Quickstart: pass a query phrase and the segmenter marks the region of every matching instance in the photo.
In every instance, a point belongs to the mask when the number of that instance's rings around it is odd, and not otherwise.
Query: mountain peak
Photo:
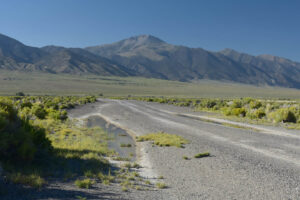
[[[227,48],[224,49],[218,52],[223,54],[226,55],[241,54],[243,54],[233,49]]]
[[[134,36],[127,39],[122,40],[121,43],[123,43],[125,45],[141,46],[142,45],[154,45],[166,43],[164,41],[154,36],[150,35],[137,35],[139,36]]]
[[[130,39],[134,39],[138,41],[149,42],[155,42],[164,43],[164,41],[154,36],[147,34],[143,34],[145,35],[140,35],[129,38]]]

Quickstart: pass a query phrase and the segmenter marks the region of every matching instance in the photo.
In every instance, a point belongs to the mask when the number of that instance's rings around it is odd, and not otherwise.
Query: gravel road
[[[107,100],[102,99],[98,103],[82,107],[70,112],[72,117],[79,117],[93,115],[99,115],[108,121],[124,129],[137,136],[152,132],[162,131],[177,134],[182,136],[190,141],[186,148],[166,147],[154,147],[148,142],[139,143],[139,160],[145,167],[144,176],[153,178],[163,175],[165,184],[169,185],[168,189],[153,191],[136,192],[124,194],[124,198],[131,199],[248,199],[300,199],[300,131],[288,131],[271,127],[269,131],[259,131],[228,127],[220,124],[207,122],[184,116],[189,114],[196,115],[203,115],[199,113],[195,113],[187,109],[168,105],[134,101]],[[194,154],[209,151],[213,156],[199,159],[193,158]],[[184,160],[182,156],[189,156],[191,160]]]

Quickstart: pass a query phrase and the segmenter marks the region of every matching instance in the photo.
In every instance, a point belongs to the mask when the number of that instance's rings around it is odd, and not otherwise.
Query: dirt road
[[[186,148],[166,147],[154,147],[149,143],[141,143],[139,148],[140,162],[145,166],[143,175],[150,178],[154,178],[162,175],[169,188],[164,190],[126,194],[126,198],[133,199],[256,199],[300,199],[300,131],[287,131],[276,128],[269,128],[263,127],[261,131],[228,127],[220,124],[206,122],[190,116],[201,115],[183,108],[160,104],[132,101],[108,100],[101,99],[98,103],[80,108],[71,113],[71,117],[82,117],[92,115],[99,115],[108,121],[125,129],[137,136],[152,132],[162,131],[180,135],[190,141]],[[194,155],[208,150],[212,156],[200,159],[193,158]],[[184,160],[182,156],[189,156],[191,160]]]

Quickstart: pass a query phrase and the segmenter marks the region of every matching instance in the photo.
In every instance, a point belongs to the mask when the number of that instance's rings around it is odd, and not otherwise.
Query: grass
[[[164,189],[168,187],[167,186],[165,183],[161,182],[157,182],[156,185],[156,187],[160,189]]]
[[[134,162],[131,167],[132,168],[136,168],[137,169],[142,167],[138,164],[139,163]]]
[[[122,186],[122,191],[124,192],[128,192],[128,188],[126,186]]]
[[[133,146],[130,144],[126,144],[122,143],[121,142],[120,147],[128,147],[128,148]]]
[[[83,180],[77,180],[75,181],[75,185],[80,188],[89,189],[94,183],[95,185],[95,181],[94,181],[90,179],[85,179]]]
[[[205,152],[203,153],[199,153],[195,155],[194,154],[194,158],[198,158],[209,157],[210,155],[210,153],[209,152]]]
[[[87,198],[85,197],[77,196],[75,197],[79,200],[87,200]]]
[[[213,98],[217,97],[222,98],[244,97],[275,98],[285,98],[300,99],[300,90],[275,87],[258,87],[241,84],[223,83],[217,81],[205,80],[201,80],[196,83],[192,83],[135,77],[113,77],[89,75],[66,75],[52,74],[32,72],[31,73],[1,70],[0,71],[0,95],[13,95],[17,92],[23,91],[26,94],[42,95],[46,94],[51,95],[68,95],[101,94],[105,96],[122,96],[124,97],[129,95],[136,96],[149,96],[186,97],[202,97]]]
[[[21,184],[30,186],[36,188],[40,188],[46,184],[46,182],[43,178],[36,174],[25,175],[20,173],[13,173],[9,175],[8,179],[14,183],[17,184]]]
[[[138,142],[149,141],[153,141],[153,142],[155,145],[163,147],[164,146],[174,146],[179,148],[183,148],[184,146],[182,145],[187,144],[188,144],[188,140],[187,140],[180,136],[174,134],[170,134],[162,132],[157,132],[159,133],[151,133],[141,136],[140,135],[137,139]]]
[[[190,158],[186,156],[183,156],[184,161],[185,160],[189,160]]]

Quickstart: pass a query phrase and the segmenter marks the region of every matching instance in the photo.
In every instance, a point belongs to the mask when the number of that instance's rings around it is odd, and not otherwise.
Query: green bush
[[[48,152],[52,150],[50,141],[46,138],[44,130],[34,127],[30,124],[28,120],[24,120],[18,117],[12,105],[12,104],[1,102],[0,105],[0,129],[1,127],[0,136],[0,161],[9,161],[13,163],[22,162],[31,162],[39,157],[43,154]]]
[[[234,100],[231,105],[232,108],[242,108],[242,102],[239,100]]]
[[[246,116],[246,112],[245,108],[234,108],[231,110],[231,114],[237,116],[245,117]]]
[[[262,103],[258,101],[251,101],[249,105],[251,109],[257,109],[261,107],[262,105]]]
[[[288,123],[286,122],[295,123],[297,122],[297,119],[294,113],[290,110],[286,108],[282,108],[280,109],[279,109],[275,111],[270,113],[269,116],[270,119],[278,123],[279,122]]]
[[[45,119],[45,118],[47,114],[47,113],[44,108],[40,105],[34,105],[32,109],[32,113],[38,118],[41,119]]]
[[[256,118],[260,119],[266,116],[266,114],[264,110],[263,109],[259,109],[255,111],[254,114]]]

